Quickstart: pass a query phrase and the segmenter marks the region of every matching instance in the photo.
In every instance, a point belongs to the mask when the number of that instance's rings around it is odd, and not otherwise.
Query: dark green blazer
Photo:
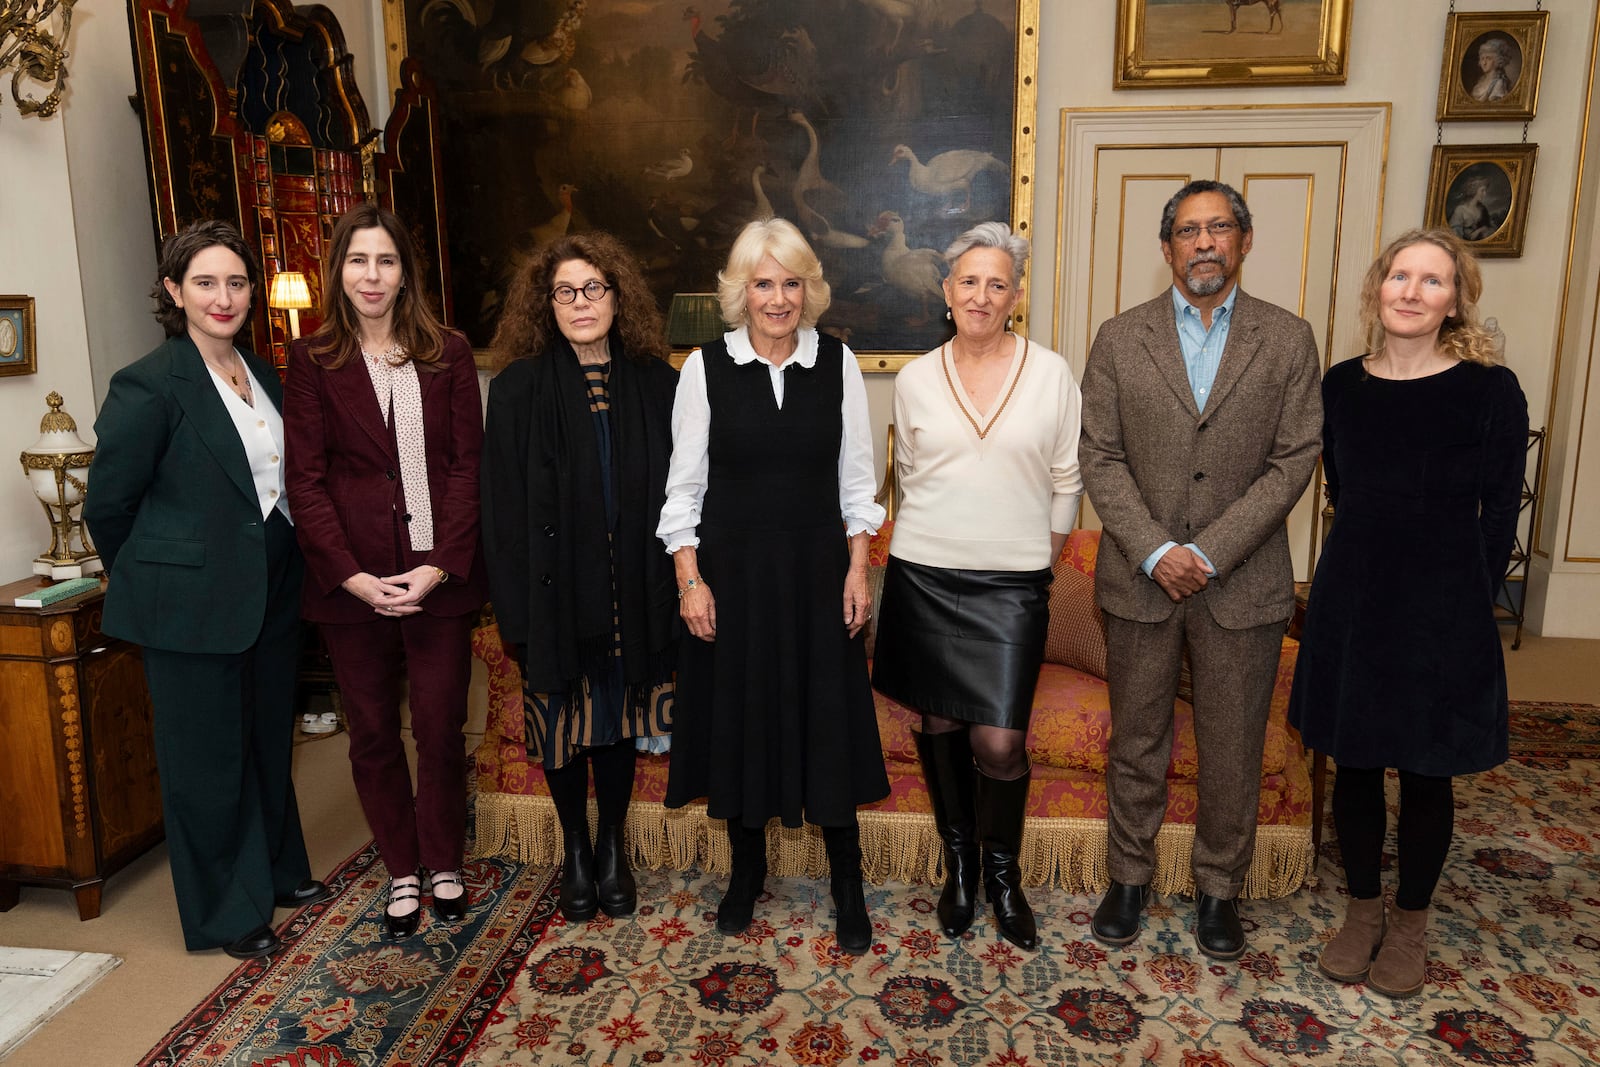
[[[95,426],[98,442],[89,477],[83,517],[110,576],[103,620],[103,632],[147,647],[178,652],[221,654],[242,652],[255,643],[269,612],[296,611],[303,563],[296,552],[286,589],[269,605],[265,529],[244,446],[194,343],[186,336],[173,338],[114,376]],[[274,369],[251,353],[240,350],[262,390],[255,403],[282,407],[281,385]]]

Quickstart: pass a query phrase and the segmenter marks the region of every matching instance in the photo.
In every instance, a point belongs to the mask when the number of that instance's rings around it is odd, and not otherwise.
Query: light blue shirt
[[[1213,309],[1210,329],[1206,329],[1200,310],[1189,302],[1174,284],[1171,290],[1178,336],[1187,375],[1197,409],[1203,412],[1210,395],[1230,331],[1232,311],[1240,288],[1235,283],[1221,305]],[[1140,567],[1148,577],[1156,564],[1177,543],[1170,540],[1151,553]],[[1214,575],[1216,568],[1194,542],[1184,546],[1197,554]]]

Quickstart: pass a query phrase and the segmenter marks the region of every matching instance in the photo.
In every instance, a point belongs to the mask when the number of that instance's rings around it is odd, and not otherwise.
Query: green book
[[[38,608],[48,606],[69,598],[98,589],[100,585],[99,578],[81,577],[58,582],[15,598],[14,606]]]

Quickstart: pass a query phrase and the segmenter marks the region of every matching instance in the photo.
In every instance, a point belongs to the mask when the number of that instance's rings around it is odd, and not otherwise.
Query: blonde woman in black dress
[[[1526,403],[1514,373],[1499,364],[1492,335],[1480,325],[1476,305],[1482,283],[1477,262],[1454,232],[1412,230],[1393,241],[1368,271],[1362,291],[1362,316],[1373,351],[1330,368],[1324,379],[1324,471],[1335,516],[1316,571],[1295,678],[1290,718],[1310,748],[1330,754],[1338,767],[1332,809],[1350,897],[1345,925],[1322,952],[1318,968],[1336,982],[1362,981],[1385,995],[1405,997],[1422,991],[1427,954],[1424,937],[1430,903],[1453,839],[1453,776],[1488,770],[1507,759],[1507,686],[1493,605],[1513,549],[1529,428]],[[1380,867],[1387,822],[1384,779],[1390,767],[1399,771],[1398,882],[1392,907],[1385,911]]]

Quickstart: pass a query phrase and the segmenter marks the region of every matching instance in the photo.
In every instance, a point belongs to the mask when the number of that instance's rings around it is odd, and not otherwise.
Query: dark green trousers
[[[269,590],[267,615],[256,643],[242,653],[219,655],[144,649],[144,666],[154,711],[154,736],[171,870],[186,947],[191,951],[224,945],[272,921],[275,897],[293,890],[311,875],[291,777],[295,685],[301,637],[297,603],[302,566],[290,524],[274,511],[267,525]]]

